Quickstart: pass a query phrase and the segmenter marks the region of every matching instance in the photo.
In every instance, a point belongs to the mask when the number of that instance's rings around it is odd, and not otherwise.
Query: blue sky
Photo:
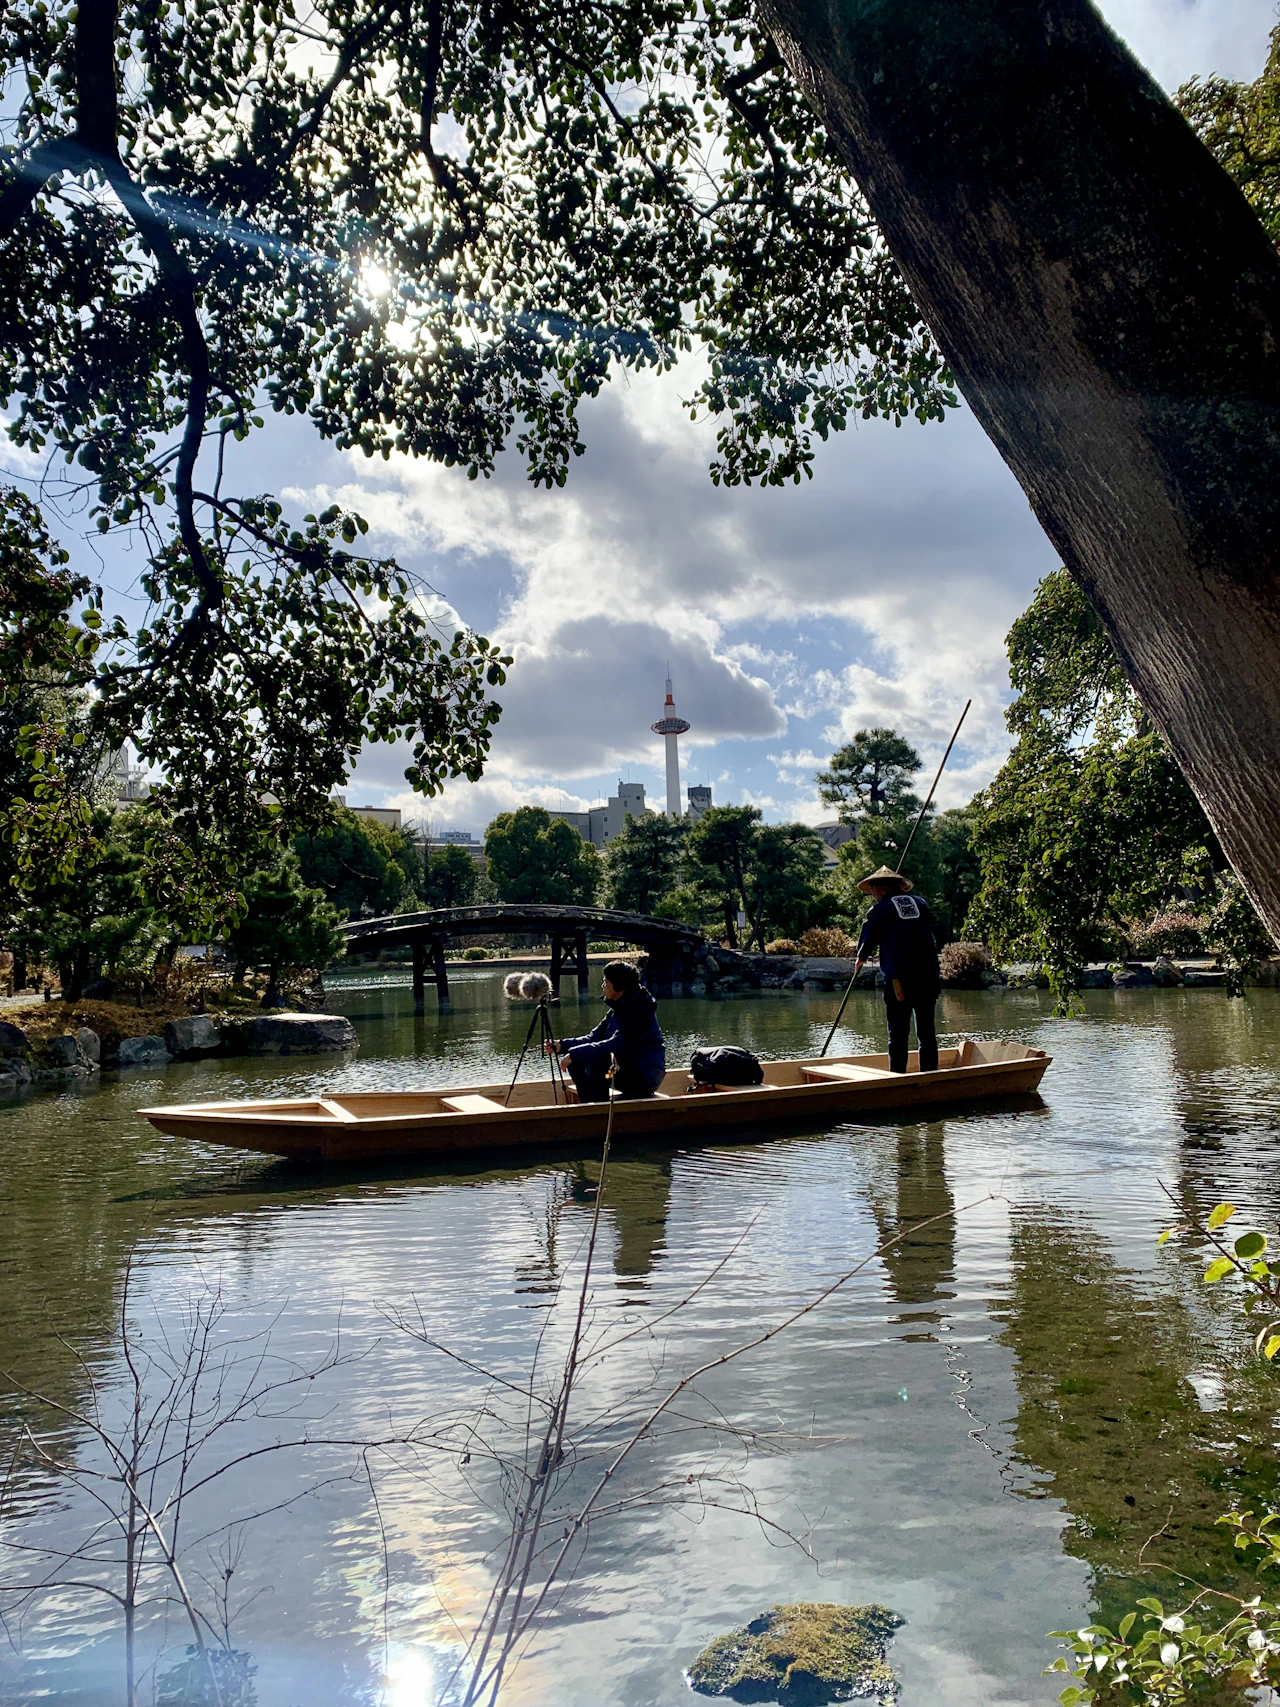
[[[240,488],[275,491],[303,509],[336,497],[370,519],[372,544],[425,575],[454,613],[515,652],[490,766],[481,784],[455,784],[431,802],[410,794],[402,776],[407,754],[393,747],[369,748],[346,791],[351,803],[393,803],[436,827],[481,831],[495,812],[528,801],[581,808],[611,792],[619,778],[644,782],[655,805],[664,799],[662,743],[648,728],[660,713],[668,659],[679,711],[693,726],[682,742],[683,782],[711,782],[717,802],[756,802],[769,819],[830,817],[818,802],[812,773],[858,726],[889,723],[916,743],[931,773],[966,697],[975,703],[939,794],[941,805],[960,804],[991,777],[1006,750],[1004,633],[1056,560],[1015,482],[967,413],[927,427],[861,423],[819,450],[814,480],[778,491],[716,489],[708,477],[714,430],[691,422],[679,404],[693,380],[683,373],[619,381],[582,411],[587,453],[573,465],[566,489],[548,493],[527,485],[517,457],[505,457],[491,481],[471,482],[457,469],[339,454],[297,419],[271,418],[251,443],[252,474]],[[1275,13],[1272,0],[1107,0],[1102,11],[1167,88],[1198,71],[1252,78],[1261,67]],[[125,599],[135,566],[113,552],[108,577]]]

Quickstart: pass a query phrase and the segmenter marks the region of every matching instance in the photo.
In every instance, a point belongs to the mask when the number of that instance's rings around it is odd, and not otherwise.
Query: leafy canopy
[[[405,902],[412,903],[416,895],[416,878],[421,856],[411,833],[364,818],[345,806],[334,806],[328,823],[293,838],[303,884],[322,890],[326,900],[347,916],[391,914]]]
[[[1247,197],[1273,242],[1280,240],[1280,26],[1271,32],[1269,53],[1262,73],[1252,84],[1220,77],[1192,78],[1178,92],[1176,101],[1204,141]]]
[[[83,497],[101,530],[137,529],[146,545],[145,614],[65,658],[69,680],[92,690],[95,727],[164,770],[170,825],[196,851],[211,815],[233,841],[253,839],[268,795],[292,828],[317,817],[365,740],[411,740],[410,782],[430,795],[450,776],[479,776],[499,708],[486,697],[509,663],[481,637],[434,631],[435,597],[392,562],[358,553],[364,521],[334,507],[294,525],[275,498],[243,486],[252,469],[238,446],[261,426],[260,408],[304,415],[337,446],[424,456],[486,474],[513,437],[534,481],[559,484],[581,447],[577,409],[618,369],[666,368],[696,348],[701,379],[688,403],[720,423],[714,479],[779,482],[809,473],[814,443],[853,414],[938,419],[955,400],[941,362],[853,184],[748,8],[715,0],[645,0],[625,8],[525,0],[487,12],[445,1],[249,0],[229,11],[209,0],[14,0],[0,19],[0,392],[18,446],[64,459],[66,495]],[[65,621],[89,588],[55,583]],[[74,621],[92,631],[94,600]]]
[[[271,993],[285,973],[307,970],[319,971],[346,953],[346,940],[337,928],[342,915],[326,901],[322,890],[304,883],[296,855],[288,851],[251,873],[245,887],[246,911],[229,933],[229,940],[238,962],[238,977],[248,967],[267,966]]]
[[[828,769],[818,773],[819,794],[824,803],[838,806],[840,822],[853,823],[863,816],[898,816],[918,809],[919,803],[911,792],[914,779],[922,764],[918,752],[891,728],[858,729],[851,741],[834,752]]]
[[[468,906],[481,899],[481,876],[471,855],[461,846],[447,845],[427,854],[421,899],[428,908],[448,908]]]
[[[594,902],[600,877],[600,860],[595,848],[562,819],[553,820],[543,808],[527,806],[510,813],[501,813],[489,824],[485,835],[487,872],[497,900],[507,902],[589,905]]]
[[[974,843],[982,867],[982,884],[969,921],[998,954],[1041,961],[1060,1005],[1068,1005],[1087,961],[1122,949],[1129,924],[1188,896],[1216,906],[1216,942],[1238,991],[1246,969],[1262,948],[1256,921],[1242,916],[1239,892],[1211,828],[1162,739],[1145,716],[1086,597],[1063,568],[1048,575],[1007,638],[1011,680],[1018,695],[1005,716],[1018,741],[992,785],[973,801]]]
[[[646,811],[639,818],[627,812],[622,831],[610,842],[603,861],[610,905],[621,910],[649,914],[678,887],[688,821]]]

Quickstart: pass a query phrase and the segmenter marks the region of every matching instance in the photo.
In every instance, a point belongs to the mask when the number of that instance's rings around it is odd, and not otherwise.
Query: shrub
[[[942,981],[949,986],[963,988],[985,988],[987,974],[993,967],[992,955],[985,945],[979,942],[952,941],[944,946],[940,955]]]
[[[813,927],[806,931],[800,939],[799,946],[800,952],[809,956],[852,958],[856,953],[856,940],[839,927]]]
[[[1136,955],[1141,958],[1172,957],[1206,953],[1205,936],[1205,921],[1188,912],[1162,912],[1145,924],[1133,927],[1131,939]]]
[[[778,938],[766,943],[764,951],[767,955],[793,955],[799,952],[797,944],[789,938]]]
[[[461,959],[468,961],[483,961],[489,959],[489,951],[482,947],[472,946],[464,950]]]

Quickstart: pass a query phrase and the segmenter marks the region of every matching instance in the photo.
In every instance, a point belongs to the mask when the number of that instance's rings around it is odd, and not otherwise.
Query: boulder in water
[[[152,1034],[121,1039],[117,1056],[117,1065],[122,1068],[141,1066],[166,1066],[172,1058],[162,1037]]]
[[[255,1017],[247,1027],[248,1054],[257,1055],[286,1055],[296,1053],[323,1053],[356,1048],[359,1040],[351,1021],[344,1016],[309,1013],[286,1013],[267,1017]]]
[[[221,1046],[221,1036],[215,1022],[207,1014],[192,1014],[166,1023],[164,1034],[165,1047],[172,1056],[180,1058],[198,1058],[216,1053]]]
[[[825,1707],[826,1703],[870,1698],[891,1707],[899,1686],[885,1655],[886,1643],[906,1620],[882,1605],[849,1606],[823,1603],[799,1603],[775,1606],[745,1626],[715,1639],[698,1655],[689,1669],[688,1682],[697,1693],[745,1702],[777,1701],[784,1707]]]

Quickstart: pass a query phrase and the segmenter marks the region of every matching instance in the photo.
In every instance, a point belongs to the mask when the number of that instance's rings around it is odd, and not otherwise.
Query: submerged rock
[[[1155,980],[1153,972],[1144,965],[1136,964],[1119,966],[1113,970],[1113,982],[1116,988],[1133,988],[1154,986]]]
[[[776,1701],[784,1707],[823,1707],[826,1703],[871,1697],[888,1707],[896,1697],[898,1685],[884,1652],[888,1640],[906,1620],[882,1605],[851,1606],[823,1603],[797,1603],[775,1606],[743,1627],[715,1639],[698,1655],[689,1669],[688,1680],[694,1691],[746,1703]]]

